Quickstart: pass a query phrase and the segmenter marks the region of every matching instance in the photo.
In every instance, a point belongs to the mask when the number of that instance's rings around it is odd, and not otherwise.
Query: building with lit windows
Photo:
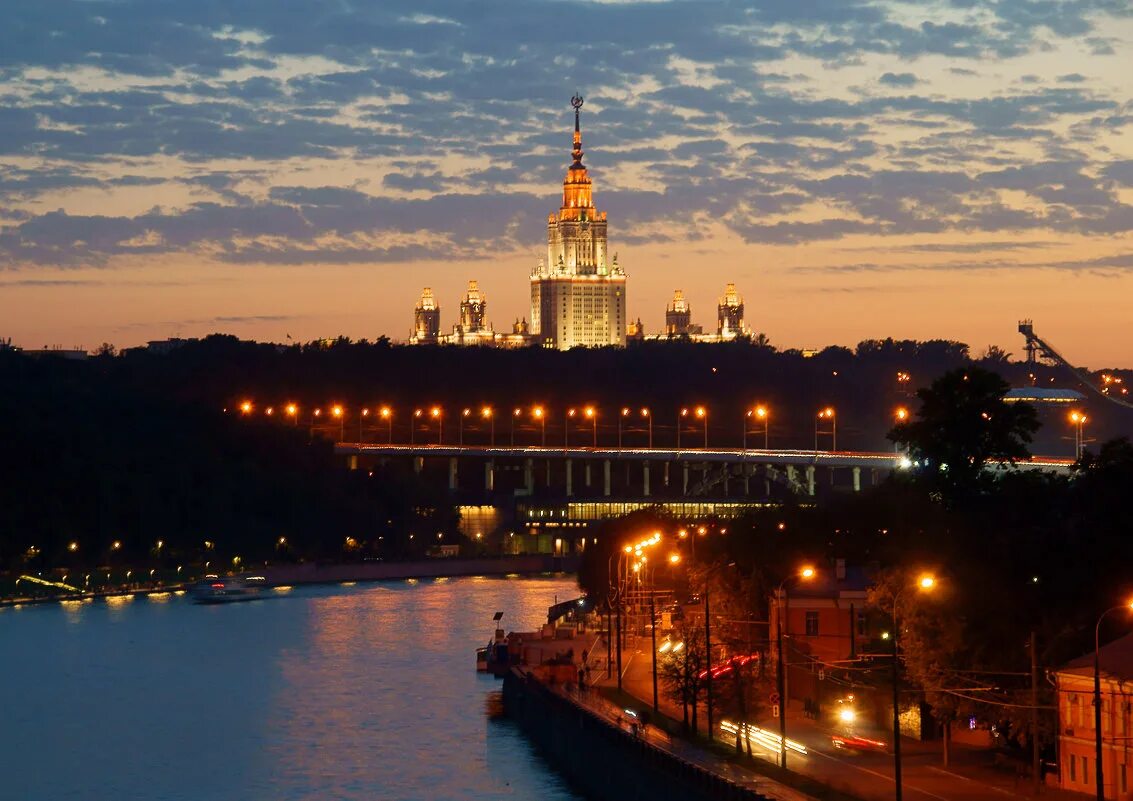
[[[431,288],[425,287],[419,300],[414,310],[414,330],[410,337],[410,342],[414,344],[429,344],[438,342],[440,331],[440,308],[436,303]]]
[[[563,183],[562,204],[558,212],[548,216],[546,259],[538,264],[531,273],[531,334],[545,346],[562,350],[577,347],[625,346],[626,342],[626,277],[615,256],[611,259],[608,249],[606,213],[594,207],[592,181],[583,162],[579,114],[584,99],[576,95],[571,101],[575,111],[572,160]]]
[[[718,319],[717,336],[720,341],[728,341],[748,334],[744,321],[744,303],[742,297],[738,294],[734,283],[727,283],[724,295],[718,303]]]
[[[1133,800],[1133,734],[1131,717],[1133,684],[1133,635],[1127,635],[1099,648],[1098,655],[1100,668],[1102,760],[1105,799]],[[1096,795],[1096,735],[1094,701],[1094,655],[1091,651],[1053,672],[1058,698],[1058,750],[1061,787],[1093,797]]]

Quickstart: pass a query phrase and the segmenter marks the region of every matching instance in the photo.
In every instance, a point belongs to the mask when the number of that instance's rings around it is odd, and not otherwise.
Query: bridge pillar
[[[815,475],[816,471],[815,467],[812,465],[806,467],[806,476],[808,495],[813,496],[815,495],[816,489]]]
[[[448,466],[449,484],[449,489],[455,491],[458,487],[458,459],[455,457],[450,457]]]
[[[564,460],[565,464],[565,493],[567,497],[573,496],[572,477],[572,460],[568,458]]]
[[[861,492],[861,468],[856,466],[852,468],[853,486],[854,492]]]
[[[484,481],[484,488],[486,492],[494,492],[494,463],[492,460],[488,460],[485,464]]]
[[[604,476],[603,495],[607,497],[611,496],[611,461],[606,459],[603,463],[603,472]]]
[[[669,478],[670,465],[667,461],[663,463],[663,485],[668,488],[670,479]]]
[[[358,470],[358,454],[352,454],[348,456],[348,469],[353,470]]]
[[[584,476],[585,486],[589,488],[591,485],[591,462],[586,460],[584,467]]]
[[[421,474],[423,470],[424,462],[424,457],[417,456],[413,458],[413,469],[416,474]]]
[[[545,484],[547,488],[551,488],[551,460],[548,458],[546,461]]]
[[[723,493],[726,498],[729,494],[730,470],[730,466],[727,462],[722,465],[723,471]]]
[[[683,463],[682,466],[682,494],[686,496],[688,495],[689,474],[689,469],[687,463]]]
[[[751,471],[746,464],[743,470],[743,493],[745,497],[750,495],[750,479]]]
[[[647,498],[650,494],[650,473],[649,462],[643,462],[643,496]]]
[[[532,495],[534,492],[534,463],[533,459],[529,458],[524,461],[524,484],[527,495]]]

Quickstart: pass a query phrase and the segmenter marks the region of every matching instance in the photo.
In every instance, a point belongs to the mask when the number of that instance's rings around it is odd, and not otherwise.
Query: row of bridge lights
[[[742,448],[747,449],[747,435],[763,433],[765,450],[769,448],[769,426],[771,414],[769,407],[761,404],[745,411]],[[597,448],[597,429],[598,411],[595,406],[567,407],[564,413],[564,446],[569,447],[570,422],[581,419],[592,423],[592,445]],[[702,423],[704,448],[708,449],[708,408],[699,404],[694,407],[681,407],[678,412],[677,449],[681,448],[681,433],[684,421],[691,420]],[[836,451],[836,412],[833,406],[827,406],[816,413],[814,432],[816,451],[820,435],[831,437],[831,449]],[[635,416],[647,423],[648,447],[653,448],[653,414],[649,406],[636,410],[622,406],[618,419],[618,448],[622,448],[623,426]],[[495,445],[495,409],[484,405],[477,411],[465,406],[458,416],[460,445],[463,445],[463,430],[465,421],[475,416],[491,424],[491,445]],[[438,445],[443,442],[444,409],[439,406],[413,409],[413,420],[435,420],[438,428]],[[542,446],[546,447],[546,430],[547,410],[541,404],[530,408],[530,417],[540,424]],[[329,417],[340,422],[340,439],[344,441],[346,410],[340,403],[328,408]],[[381,406],[376,411],[376,416],[387,423],[389,442],[393,441],[392,424],[394,413],[390,406]],[[297,404],[289,403],[282,407],[282,414],[297,424],[300,410]],[[515,422],[524,416],[523,408],[515,407],[511,416],[510,441],[513,447]],[[358,411],[359,437],[361,442],[363,422],[373,414],[368,406]],[[239,407],[241,414],[249,417],[256,409],[251,400],[244,400]],[[903,406],[894,410],[894,420],[899,423],[907,421],[910,413]],[[320,407],[312,410],[311,427],[324,413]],[[268,417],[276,415],[276,408],[268,405],[263,412]],[[413,445],[416,427],[410,426],[410,438]],[[758,425],[753,431],[749,426],[749,420]]]

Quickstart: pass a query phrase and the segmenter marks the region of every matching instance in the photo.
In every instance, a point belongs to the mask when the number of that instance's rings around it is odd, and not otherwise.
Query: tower
[[[729,340],[748,334],[744,322],[744,306],[743,299],[737,292],[734,283],[727,283],[724,296],[720,299],[718,307],[718,324],[717,335],[722,340]]]
[[[579,346],[624,346],[626,339],[626,277],[615,258],[608,262],[607,227],[606,213],[594,207],[592,182],[583,160],[579,117],[584,98],[575,94],[570,100],[575,112],[572,158],[563,183],[562,204],[557,214],[548,215],[546,262],[541,262],[531,273],[531,330],[545,346],[563,349]]]
[[[477,280],[470,280],[466,294],[460,304],[460,326],[464,333],[482,332],[488,329],[486,314],[486,299],[479,289]]]
[[[675,289],[672,302],[666,309],[666,334],[670,336],[681,336],[690,333],[691,315],[691,309],[684,297],[682,289]]]
[[[431,288],[425,287],[414,311],[414,331],[410,338],[410,342],[414,344],[420,344],[437,343],[440,330],[440,308],[436,304]]]

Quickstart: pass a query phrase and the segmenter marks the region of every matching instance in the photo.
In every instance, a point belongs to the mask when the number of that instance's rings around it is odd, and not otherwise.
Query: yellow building
[[[1105,799],[1133,800],[1129,782],[1133,777],[1133,734],[1130,711],[1133,704],[1133,635],[1128,635],[1100,648],[1102,761]],[[1096,796],[1096,733],[1094,711],[1094,656],[1092,652],[1073,660],[1055,673],[1058,703],[1058,731],[1060,779],[1063,788],[1092,796]]]
[[[594,207],[592,182],[582,160],[579,114],[583,99],[576,95],[571,101],[576,113],[571,164],[564,179],[562,204],[558,213],[549,215],[547,226],[547,257],[531,273],[531,333],[546,346],[564,350],[573,347],[625,346],[626,340],[626,275],[618,265],[616,256],[609,260],[606,213]]]

